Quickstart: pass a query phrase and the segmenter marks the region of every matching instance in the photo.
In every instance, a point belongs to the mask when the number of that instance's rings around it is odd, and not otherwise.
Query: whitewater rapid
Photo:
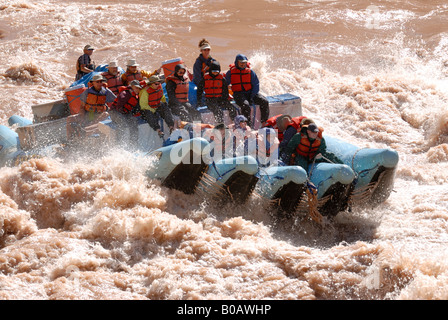
[[[0,169],[0,299],[417,299],[448,299],[448,82],[447,31],[442,19],[448,8],[443,2],[350,1],[343,4],[324,1],[248,1],[246,7],[233,0],[207,1],[193,0],[160,2],[150,1],[100,1],[6,0],[0,4],[0,120],[3,125],[13,113],[32,118],[31,105],[59,99],[74,79],[74,64],[83,46],[89,42],[97,48],[92,58],[100,64],[115,59],[122,66],[128,58],[137,58],[142,67],[151,70],[158,68],[163,60],[182,56],[190,68],[198,54],[197,44],[203,36],[212,42],[212,54],[225,66],[233,62],[236,53],[246,53],[261,82],[262,94],[273,95],[287,92],[301,96],[303,113],[311,117],[331,135],[362,147],[396,149],[400,157],[393,191],[389,199],[375,208],[341,213],[332,221],[320,226],[304,215],[289,223],[278,223],[255,194],[245,205],[220,207],[196,195],[188,195],[162,187],[159,182],[147,179],[144,172],[149,163],[140,158],[132,161],[128,151],[112,148],[100,157],[80,156],[68,162],[55,158],[31,159],[17,167]]]

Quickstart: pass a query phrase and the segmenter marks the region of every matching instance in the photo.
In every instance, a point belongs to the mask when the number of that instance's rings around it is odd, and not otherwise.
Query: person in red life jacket
[[[283,162],[287,165],[297,165],[303,167],[309,174],[310,165],[314,163],[327,162],[343,164],[343,162],[334,154],[326,150],[326,142],[322,135],[323,129],[317,127],[316,123],[312,123],[303,126],[300,132],[296,133],[290,141],[283,152],[280,157]]]
[[[150,127],[156,131],[161,139],[164,135],[159,124],[159,116],[163,119],[169,127],[171,133],[174,127],[174,120],[170,108],[168,107],[161,83],[162,80],[156,75],[152,75],[147,81],[147,86],[140,91],[139,96],[140,111],[143,119],[148,123]]]
[[[76,63],[76,69],[77,73],[75,77],[76,81],[80,79],[85,75],[94,71],[95,67],[95,64],[91,59],[94,49],[91,45],[86,45],[84,48],[84,54],[79,57]]]
[[[105,119],[108,115],[107,111],[108,109],[108,104],[114,101],[116,97],[114,93],[105,86],[105,80],[103,76],[99,74],[93,76],[91,80],[90,79],[91,86],[81,94],[80,98],[81,102],[81,106],[79,114],[84,116],[83,120],[85,124],[92,122],[97,122]]]
[[[116,95],[120,94],[119,93],[119,87],[123,86],[121,75],[118,68],[117,62],[113,61],[108,64],[108,71],[106,72],[101,73],[101,75],[106,79],[107,87]]]
[[[138,120],[137,116],[140,115],[139,98],[139,94],[143,87],[141,82],[137,80],[132,80],[129,87],[122,86],[119,91],[120,91],[117,97],[112,104],[109,112],[111,119],[117,126],[118,140],[124,146],[130,144],[131,148],[136,148],[138,144]],[[124,140],[127,128],[129,131],[129,142]]]
[[[193,66],[193,82],[198,86],[203,78],[208,72],[209,68],[211,64],[215,59],[211,57],[210,53],[211,49],[210,43],[206,39],[202,39],[199,43],[200,54],[196,60]]]
[[[221,68],[218,61],[213,61],[210,66],[209,72],[206,74],[197,87],[197,96],[198,106],[202,106],[202,98],[205,93],[205,104],[209,110],[213,113],[217,123],[223,122],[223,109],[229,110],[229,115],[232,121],[234,120],[237,114],[237,111],[234,106],[230,103],[229,98],[228,86],[224,76],[221,72]]]
[[[260,105],[261,121],[263,123],[269,119],[269,102],[264,96],[259,93],[259,80],[255,72],[249,68],[247,57],[241,54],[238,54],[233,65],[230,65],[230,69],[226,74],[226,79],[232,90],[234,99],[237,105],[240,106],[242,114],[248,119],[249,126],[251,126],[250,118],[251,112],[250,105],[255,104]]]
[[[134,58],[127,61],[127,67],[126,71],[122,75],[122,82],[124,86],[129,85],[129,83],[133,80],[137,80],[141,81],[145,79],[149,79],[152,75],[159,75],[162,69],[160,68],[151,73],[144,70],[139,70],[139,65]]]
[[[288,144],[291,139],[303,126],[308,124],[314,122],[314,121],[304,116],[301,116],[292,118],[291,116],[287,115],[280,114],[270,118],[265,122],[264,127],[269,127],[277,130],[277,135],[280,143],[279,146],[279,152],[281,153]]]
[[[192,122],[195,121],[201,121],[201,115],[199,111],[195,108],[188,102],[189,84],[190,80],[186,67],[182,64],[177,64],[175,67],[174,73],[166,79],[166,89],[168,97],[168,104],[171,110],[172,114],[179,116],[182,121]]]

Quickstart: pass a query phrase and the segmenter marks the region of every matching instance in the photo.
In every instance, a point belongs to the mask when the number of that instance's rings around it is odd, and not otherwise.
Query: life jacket
[[[124,105],[124,110],[123,110],[126,114],[130,113],[139,102],[139,96],[131,89],[129,89],[131,96],[128,100]]]
[[[311,143],[306,134],[302,133],[300,134],[301,138],[300,142],[296,148],[296,153],[308,159],[309,160],[313,159],[317,152],[317,151],[321,144],[322,137],[322,133],[320,130],[318,137]]]
[[[132,111],[135,106],[138,105],[139,101],[139,96],[133,91],[131,87],[125,86],[120,86],[118,89],[118,93],[117,98],[112,104],[116,105],[118,97],[118,95],[127,90],[131,93],[131,96],[124,106],[124,110],[122,110],[122,113],[127,114]],[[132,115],[136,117],[137,117],[141,115],[139,112],[135,114]]]
[[[188,98],[189,84],[190,81],[187,75],[185,74],[182,79],[180,79],[176,76],[172,76],[168,77],[166,81],[173,81],[176,85],[175,93],[176,97],[179,102],[184,103],[188,102]]]
[[[101,74],[107,81],[107,86],[116,96],[119,92],[119,87],[124,85],[123,84],[122,79],[120,74],[117,73],[117,75],[113,75],[108,72],[104,72]]]
[[[201,71],[203,76],[205,76],[207,73],[209,69],[209,67],[206,62],[202,62],[202,66]]]
[[[152,108],[157,108],[160,106],[160,102],[163,96],[164,95],[163,90],[161,85],[159,85],[157,89],[154,89],[149,86],[146,90],[148,93],[148,105]]]
[[[205,97],[208,98],[215,98],[222,97],[223,90],[222,89],[223,85],[223,81],[225,81],[224,77],[221,73],[216,76],[217,77],[212,77],[209,73],[204,76],[205,83],[204,81],[204,87]]]
[[[280,143],[283,139],[283,132],[278,131],[277,121],[278,117],[282,116],[282,114],[280,114],[270,118],[265,122],[264,127],[272,127],[272,128],[277,130],[277,135]],[[291,123],[286,127],[292,126],[298,131],[301,129],[300,124],[302,120],[302,119],[306,118],[305,116],[301,116],[299,117],[295,117],[291,119]]]
[[[245,69],[241,69],[237,68],[233,63],[230,67],[231,75],[230,80],[232,87],[232,91],[235,92],[245,91],[249,91],[252,89],[251,78],[251,70],[248,65]]]
[[[101,113],[107,110],[106,99],[106,95],[96,91],[96,90],[93,89],[88,92],[85,106],[85,110],[87,111],[91,111],[99,113]]]
[[[126,71],[125,76],[125,80],[126,84],[129,84],[131,81],[136,80],[141,81],[143,80],[143,76],[140,71],[138,71],[135,73],[131,73],[128,71]]]

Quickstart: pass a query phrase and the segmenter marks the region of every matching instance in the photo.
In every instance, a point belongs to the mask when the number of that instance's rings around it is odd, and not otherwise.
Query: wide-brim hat
[[[146,79],[146,83],[149,85],[156,82],[160,82],[162,80],[158,77],[160,76],[154,75],[152,75],[147,81]]]
[[[106,81],[106,79],[100,74],[96,74],[98,75],[94,75],[91,79],[90,81],[92,82],[97,81]]]
[[[110,61],[108,65],[109,69],[110,67],[114,67],[118,68],[118,65],[116,61],[112,61],[111,62]]]
[[[127,63],[127,66],[139,66],[139,65],[136,61],[136,59],[129,59]]]

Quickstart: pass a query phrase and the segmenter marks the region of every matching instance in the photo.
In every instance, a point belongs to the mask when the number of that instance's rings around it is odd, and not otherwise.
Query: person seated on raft
[[[95,64],[91,59],[94,49],[91,45],[86,45],[83,50],[84,54],[79,57],[76,63],[76,69],[77,73],[75,77],[75,81],[79,80],[80,79],[85,75],[94,71],[95,67]]]
[[[237,115],[234,120],[234,124],[229,125],[229,129],[233,130],[233,146],[234,156],[240,156],[248,154],[248,149],[249,145],[248,144],[249,140],[254,141],[257,137],[256,131],[254,131],[248,126],[248,122],[247,118],[243,115]]]
[[[122,81],[123,85],[127,86],[133,80],[137,80],[141,81],[145,79],[149,79],[152,75],[159,75],[162,69],[160,68],[151,73],[147,71],[143,70],[139,70],[139,65],[136,61],[135,59],[129,59],[127,63],[127,67],[126,71],[122,75]]]
[[[201,115],[199,111],[191,105],[188,101],[189,86],[190,78],[189,74],[186,68],[183,64],[177,64],[175,67],[174,73],[166,79],[166,90],[168,97],[168,105],[170,108],[173,115],[179,116],[182,121],[192,122],[195,121],[201,121]]]
[[[98,74],[94,75],[90,81],[91,86],[82,93],[80,97],[81,102],[81,106],[79,114],[82,116],[82,121],[84,125],[88,125],[96,123],[105,119],[110,115],[107,112],[108,108],[108,104],[113,102],[116,97],[111,90],[105,87],[105,79],[102,75]]]
[[[332,153],[327,151],[325,140],[322,135],[323,129],[317,127],[316,123],[311,123],[303,126],[300,131],[294,135],[282,153],[280,157],[284,164],[289,165],[296,165],[301,166],[308,174],[310,164],[325,162],[344,164],[337,156]]]
[[[108,65],[108,70],[100,74],[106,79],[107,86],[114,94],[118,96],[120,87],[124,85],[122,79],[120,71],[119,73],[118,65],[116,61],[110,61]]]
[[[211,128],[203,130],[203,138],[207,140],[210,144],[210,155],[213,161],[218,161],[226,158],[230,158],[234,156],[233,147],[233,141],[231,131],[224,123],[219,123]]]
[[[279,152],[281,153],[285,148],[291,139],[304,125],[307,125],[315,121],[304,116],[296,117],[292,117],[289,115],[285,115],[281,114],[270,118],[264,123],[264,127],[272,128],[277,130],[277,135],[279,142]]]
[[[203,94],[205,94],[205,104],[209,110],[213,113],[217,123],[223,122],[223,109],[229,110],[229,116],[233,122],[237,114],[237,111],[234,106],[230,103],[229,98],[228,86],[224,76],[221,72],[221,67],[218,61],[212,61],[209,70],[198,84],[197,91],[197,95],[198,107],[202,106]]]
[[[147,85],[139,93],[139,105],[142,118],[146,121],[153,130],[157,131],[158,135],[162,138],[164,134],[161,130],[159,122],[159,115],[166,122],[171,132],[174,128],[174,120],[170,108],[168,107],[161,83],[162,80],[157,75],[153,75],[146,81]]]
[[[139,94],[144,85],[146,86],[145,81],[132,80],[129,87],[124,86],[120,87],[120,92],[112,104],[109,112],[111,119],[117,126],[117,132],[118,138],[123,145],[127,145],[127,141],[123,140],[127,128],[129,131],[130,144],[131,148],[136,148],[138,143],[138,116],[140,116]]]
[[[261,120],[261,124],[268,120],[269,116],[269,102],[264,96],[259,93],[259,81],[255,72],[249,68],[247,57],[241,54],[237,54],[234,64],[230,65],[230,69],[226,74],[226,80],[229,86],[230,85],[233,93],[233,97],[236,103],[241,109],[241,113],[248,119],[250,119],[251,111],[250,105],[255,104],[260,105]],[[248,125],[252,125],[249,120]]]
[[[204,76],[208,71],[211,64],[215,59],[211,57],[210,53],[211,49],[210,43],[206,39],[202,39],[199,43],[198,47],[199,47],[201,53],[195,61],[193,68],[193,82],[198,86],[202,80]]]

